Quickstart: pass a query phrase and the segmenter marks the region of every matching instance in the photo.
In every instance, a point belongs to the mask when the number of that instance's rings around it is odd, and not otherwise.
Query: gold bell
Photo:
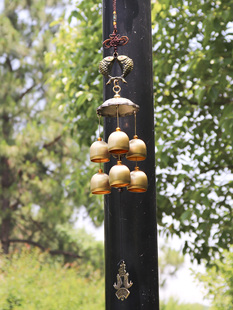
[[[117,165],[115,165],[110,169],[109,176],[109,180],[110,186],[119,188],[127,186],[130,184],[130,171],[127,166],[121,164],[123,163],[119,160],[117,161]]]
[[[109,177],[107,174],[103,173],[102,169],[99,169],[99,172],[94,175],[91,180],[91,190],[92,194],[107,194],[111,193],[111,188],[109,182]]]
[[[115,132],[111,133],[108,139],[108,149],[109,153],[114,154],[124,154],[128,152],[129,150],[129,139],[126,133],[122,131],[121,130],[119,127],[117,127]]]
[[[143,171],[139,170],[139,167],[135,167],[135,170],[130,173],[131,181],[130,185],[127,187],[128,191],[132,192],[143,193],[141,192],[146,192],[148,187],[148,182],[146,174]]]
[[[133,139],[129,141],[129,151],[126,156],[127,159],[131,161],[141,161],[145,160],[147,155],[147,151],[146,146],[143,140],[140,139],[139,140],[137,135],[135,135]]]
[[[98,140],[93,143],[90,148],[90,159],[92,162],[101,163],[108,162],[110,159],[110,155],[108,151],[108,146],[106,142],[102,141],[102,140],[99,136]]]

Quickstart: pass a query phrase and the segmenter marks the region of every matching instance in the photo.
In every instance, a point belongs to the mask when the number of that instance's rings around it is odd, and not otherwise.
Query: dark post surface
[[[127,35],[130,40],[127,45],[118,48],[119,55],[125,54],[134,60],[134,69],[126,78],[128,84],[119,83],[122,88],[121,96],[129,99],[140,106],[140,110],[137,114],[137,136],[146,142],[148,155],[146,160],[138,163],[139,167],[147,174],[149,185],[147,193],[129,193],[125,188],[121,193],[113,188],[111,195],[105,195],[105,233],[106,299],[106,310],[159,310],[158,281],[157,238],[155,183],[155,162],[154,129],[153,88],[152,61],[151,16],[150,0],[117,0],[118,31],[122,36]],[[124,301],[119,301],[115,295],[116,291],[112,285],[117,281],[116,276],[118,272],[119,262],[124,259],[129,278],[133,282],[128,299]],[[103,38],[107,39],[112,31],[112,0],[103,0]],[[134,116],[120,118],[120,127],[132,140],[134,133]],[[115,118],[105,118],[105,142],[108,137],[117,127]],[[112,86],[104,86],[104,100],[113,97]],[[123,163],[127,165],[132,172],[136,163],[123,159]],[[116,164],[116,160],[112,157],[110,163],[105,166],[107,174],[112,165]],[[104,51],[104,57],[113,54],[113,49]]]

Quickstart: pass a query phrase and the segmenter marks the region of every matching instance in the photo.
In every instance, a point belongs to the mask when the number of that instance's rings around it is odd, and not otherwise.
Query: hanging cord
[[[118,30],[117,29],[117,19],[116,4],[116,0],[113,0],[113,33],[109,35],[109,39],[107,39],[103,42],[104,48],[108,49],[109,48],[114,47],[114,57],[117,57],[118,53],[117,51],[118,47],[118,46],[122,46],[127,44],[129,40],[130,39],[126,36],[120,36],[120,34],[117,34]]]
[[[122,208],[122,192],[120,192],[119,194],[120,198],[119,196],[120,204],[119,208],[120,222],[120,253],[121,257],[120,258],[120,263],[124,260],[125,256],[123,242],[123,237],[124,233],[123,229],[123,225]]]
[[[135,132],[134,139],[137,139],[138,137],[136,133],[136,111],[134,111],[134,128]],[[137,166],[137,156],[136,159],[136,164],[135,168],[137,168],[138,164]]]
[[[101,116],[99,115],[98,114],[99,122],[98,128],[99,132],[99,138],[100,136],[100,122]]]
[[[135,128],[134,126],[135,131],[135,135],[134,138],[137,138],[138,137],[136,133],[136,111],[134,111],[134,120]]]
[[[119,105],[116,106],[117,112],[117,128],[119,128]]]

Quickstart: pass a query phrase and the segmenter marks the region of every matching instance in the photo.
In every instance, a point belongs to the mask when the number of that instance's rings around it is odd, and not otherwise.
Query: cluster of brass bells
[[[128,191],[132,192],[141,193],[146,191],[148,186],[147,175],[142,171],[139,168],[136,164],[135,170],[131,172],[127,166],[122,164],[120,157],[125,154],[128,161],[139,161],[146,160],[147,152],[145,143],[135,135],[133,139],[129,141],[127,134],[117,127],[115,132],[111,133],[108,139],[108,143],[105,142],[100,138],[90,146],[90,158],[92,162],[99,163],[104,163],[110,161],[110,155],[116,156],[118,157],[117,164],[112,167],[109,172],[109,176],[102,171],[102,169],[91,178],[91,192],[94,194],[109,194],[111,191],[111,187],[119,188],[126,187]]]
[[[139,170],[137,163],[139,161],[145,160],[147,155],[146,145],[136,134],[136,114],[139,110],[139,106],[128,99],[120,96],[121,87],[119,85],[119,80],[126,82],[124,78],[133,70],[133,61],[128,56],[122,55],[119,56],[114,54],[115,55],[106,57],[99,63],[99,72],[109,79],[107,84],[109,84],[113,81],[114,85],[113,90],[115,94],[113,98],[106,100],[102,105],[97,108],[97,115],[107,117],[117,117],[117,127],[115,132],[111,133],[108,139],[108,143],[105,142],[99,137],[97,141],[92,144],[90,150],[90,158],[92,162],[99,163],[105,163],[109,161],[111,155],[118,158],[117,164],[112,167],[109,172],[109,176],[103,172],[101,168],[99,170],[91,179],[91,192],[94,194],[109,194],[112,187],[118,188],[127,187],[128,191],[139,193],[147,191],[148,183],[147,177],[144,172]],[[119,117],[123,117],[134,114],[135,118],[135,134],[133,139],[129,141],[129,136],[119,128]],[[124,154],[127,160],[136,162],[135,170],[131,172],[127,166],[122,164],[121,158]],[[112,67],[115,62],[117,62],[122,70],[122,75],[115,77],[111,76]]]

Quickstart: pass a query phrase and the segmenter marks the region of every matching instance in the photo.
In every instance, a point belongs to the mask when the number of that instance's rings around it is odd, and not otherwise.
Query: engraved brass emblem
[[[126,82],[125,78],[133,69],[134,63],[133,65],[133,60],[127,56],[123,55],[120,55],[116,57],[110,56],[106,57],[102,60],[100,61],[99,66],[99,72],[103,75],[108,78],[107,85],[114,81],[115,79],[120,80],[125,83],[127,83],[127,80]],[[116,60],[120,67],[122,71],[122,74],[119,76],[114,76],[116,77],[111,76],[112,67],[113,67],[115,60]]]
[[[123,301],[129,297],[130,291],[128,290],[133,284],[133,282],[128,282],[129,273],[126,272],[126,265],[124,261],[123,261],[120,266],[119,271],[118,269],[119,273],[117,275],[117,283],[114,283],[113,287],[117,290],[116,295],[119,300]]]

